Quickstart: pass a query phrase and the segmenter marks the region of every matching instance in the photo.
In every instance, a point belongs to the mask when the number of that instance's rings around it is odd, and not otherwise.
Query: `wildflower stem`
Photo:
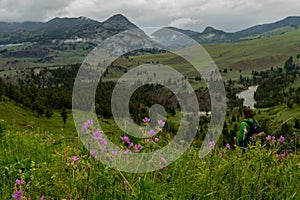
[[[132,192],[135,197],[136,195],[134,191],[133,188],[129,182],[120,170],[118,170],[118,171],[124,180],[126,180],[128,185]]]

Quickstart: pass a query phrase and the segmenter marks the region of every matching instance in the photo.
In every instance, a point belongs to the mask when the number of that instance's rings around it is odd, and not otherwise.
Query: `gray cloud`
[[[129,1],[111,0],[43,0],[0,0],[0,21],[44,21],[57,16],[62,16],[73,17],[84,16],[103,21],[114,14],[120,13],[125,15],[134,23],[141,27],[156,27],[172,25],[177,27],[202,31],[206,26],[210,26],[227,31],[235,31],[255,25],[275,21],[291,15],[300,15],[300,1],[298,0],[210,0],[171,0],[133,0]]]

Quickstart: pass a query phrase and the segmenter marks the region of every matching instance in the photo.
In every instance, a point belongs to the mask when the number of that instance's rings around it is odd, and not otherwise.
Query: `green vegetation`
[[[104,132],[113,143],[124,148],[127,146],[118,139],[125,134],[117,126],[112,115],[110,103],[112,92],[117,80],[126,72],[141,64],[169,65],[185,76],[193,86],[199,102],[199,109],[208,114],[200,116],[197,134],[189,150],[178,160],[165,168],[152,172],[137,174],[124,173],[110,168],[98,161],[88,152],[79,139],[75,128],[71,111],[73,84],[80,64],[89,51],[93,48],[93,44],[47,44],[27,43],[20,46],[0,48],[0,187],[0,199],[11,199],[13,194],[22,188],[24,198],[38,199],[43,195],[48,199],[300,199],[298,179],[300,172],[300,100],[299,96],[300,86],[300,52],[298,43],[300,30],[283,27],[271,31],[257,39],[234,43],[204,45],[220,69],[226,91],[228,109],[221,136],[211,154],[202,159],[198,158],[198,151],[207,133],[210,120],[209,112],[211,108],[208,90],[200,74],[186,61],[175,54],[153,49],[143,52],[129,54],[119,58],[106,70],[103,78],[98,85],[95,98],[95,110]],[[166,145],[176,134],[180,125],[180,107],[174,94],[165,86],[149,84],[142,87],[135,91],[130,100],[129,110],[132,118],[137,124],[142,124],[142,119],[148,116],[150,107],[156,104],[162,105],[167,113],[166,124],[153,147],[160,148]],[[270,139],[256,142],[244,152],[236,146],[235,138],[241,121],[242,100],[236,98],[236,94],[252,85],[259,85],[255,98],[257,102],[255,116]],[[16,184],[16,179],[23,180],[24,184]],[[143,148],[140,152],[147,152],[147,148]],[[132,141],[142,141],[134,137]],[[203,62],[199,59],[199,66]]]
[[[233,150],[232,145],[230,150],[224,147],[216,147],[210,155],[203,159],[198,158],[198,149],[192,148],[174,163],[163,169],[153,172],[138,174],[123,173],[117,170],[110,169],[93,158],[85,149],[75,135],[68,135],[64,134],[56,135],[33,130],[21,130],[11,129],[6,131],[1,135],[0,152],[0,166],[1,178],[0,199],[11,199],[11,195],[22,188],[24,198],[29,196],[33,199],[39,199],[43,194],[46,199],[233,199],[299,199],[299,188],[298,182],[300,157],[296,154],[277,154],[287,143],[281,143],[278,139],[269,141],[263,146],[257,144],[251,147],[244,154],[240,149]],[[24,184],[20,186],[14,185],[17,179],[24,180]]]

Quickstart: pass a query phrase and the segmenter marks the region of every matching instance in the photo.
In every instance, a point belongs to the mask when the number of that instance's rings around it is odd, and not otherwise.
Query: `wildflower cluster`
[[[142,127],[141,132],[149,138],[145,139],[146,140],[141,142],[145,144],[144,145],[137,143],[138,144],[134,144],[128,136],[121,136],[120,139],[121,140],[123,145],[126,149],[123,153],[123,155],[127,155],[133,152],[138,153],[142,151],[142,148],[143,150],[145,146],[149,146],[152,142],[157,143],[161,140],[157,137],[157,135],[162,129],[165,125],[165,121],[161,120],[158,120],[157,122],[158,126],[158,130],[155,130],[151,129],[148,131],[147,129],[151,120],[149,117],[146,117],[142,119],[142,123],[143,122],[145,128],[143,129]]]
[[[275,136],[267,135],[269,136],[265,136],[267,137],[265,138],[268,143],[274,145],[275,143],[279,144],[284,142],[285,140],[284,136],[281,135],[276,141],[276,137]]]
[[[24,191],[22,189],[22,185],[26,184],[25,183],[25,181],[23,180],[17,179],[15,182],[15,187],[14,185],[15,191],[14,195],[13,193],[12,196],[15,200],[22,200],[24,193]],[[44,196],[43,194],[40,198],[40,200],[44,200]],[[31,199],[31,197],[29,196],[25,199]]]
[[[104,135],[103,132],[98,130],[99,129],[94,130],[93,123],[93,121],[91,120],[87,120],[83,125],[81,129],[82,133],[83,132],[89,133],[92,132],[93,138],[96,142],[98,144],[101,146],[101,153],[105,153],[107,150],[106,146],[107,144],[107,140],[106,140]],[[93,156],[96,157],[98,152],[96,151],[98,150],[93,150],[92,153]]]

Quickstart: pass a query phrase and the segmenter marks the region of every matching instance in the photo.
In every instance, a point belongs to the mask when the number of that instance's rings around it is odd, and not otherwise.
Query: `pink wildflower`
[[[11,196],[16,200],[22,200],[23,192],[21,189],[14,194]]]
[[[210,148],[213,149],[215,148],[215,141],[210,141],[209,144]]]
[[[142,118],[143,123],[148,123],[152,120],[150,118],[146,117],[143,119]]]
[[[75,156],[74,155],[71,159],[73,163],[74,162],[76,164],[78,164],[78,161],[81,159]]]
[[[148,131],[148,136],[151,137],[155,136],[156,134],[156,132],[155,131],[151,129],[151,130]]]
[[[285,140],[285,138],[281,135],[279,139],[281,141],[279,142],[284,142]]]
[[[17,179],[16,182],[17,185],[21,185],[25,183],[23,182],[25,181]]]
[[[160,127],[164,127],[165,125],[165,121],[161,120],[158,120],[158,123]]]

